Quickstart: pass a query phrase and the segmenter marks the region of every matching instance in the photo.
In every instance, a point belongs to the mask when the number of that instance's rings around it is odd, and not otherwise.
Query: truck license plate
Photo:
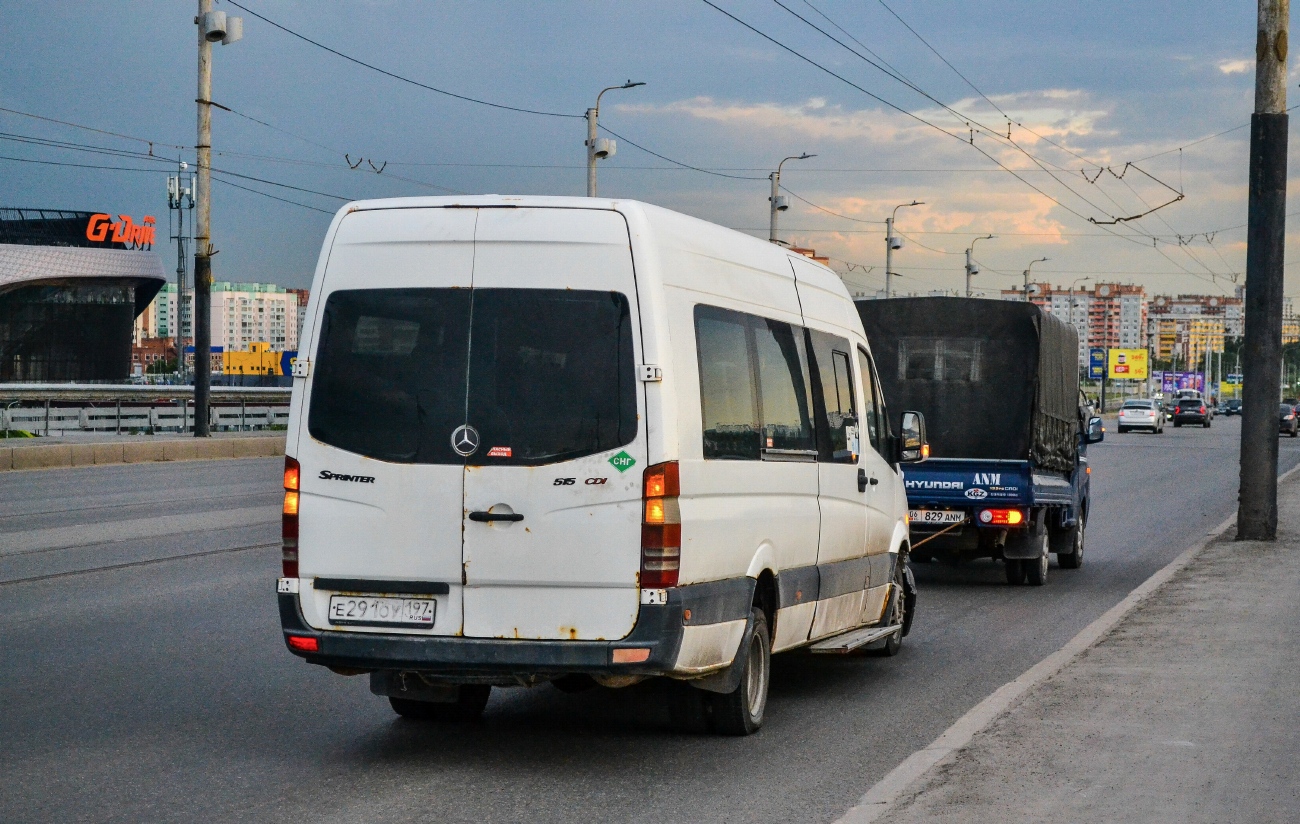
[[[964,522],[967,516],[963,511],[943,510],[910,510],[909,514],[911,523],[925,525],[947,525]]]
[[[433,627],[437,601],[430,599],[404,598],[356,595],[331,595],[328,613],[330,623],[338,625],[389,626],[428,628]]]

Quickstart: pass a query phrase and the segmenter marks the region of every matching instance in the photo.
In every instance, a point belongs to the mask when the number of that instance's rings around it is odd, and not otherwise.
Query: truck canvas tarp
[[[926,417],[932,457],[1030,461],[1036,468],[1070,473],[1076,465],[1078,443],[1078,341],[1076,329],[1031,303],[947,297],[857,301],[856,305],[877,363],[885,396],[892,407],[921,411]]]

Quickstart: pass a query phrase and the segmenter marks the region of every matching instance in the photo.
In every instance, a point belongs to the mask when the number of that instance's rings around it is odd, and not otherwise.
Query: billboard
[[[1202,373],[1196,372],[1184,372],[1164,371],[1152,373],[1154,380],[1158,382],[1162,393],[1169,395],[1180,389],[1193,389],[1203,393],[1204,389],[1204,377]]]
[[[1091,380],[1101,380],[1105,375],[1105,368],[1106,364],[1105,355],[1105,349],[1094,347],[1089,350],[1088,378]]]
[[[1148,351],[1144,349],[1109,349],[1108,354],[1108,376],[1112,379],[1122,379],[1145,380],[1148,376]]]

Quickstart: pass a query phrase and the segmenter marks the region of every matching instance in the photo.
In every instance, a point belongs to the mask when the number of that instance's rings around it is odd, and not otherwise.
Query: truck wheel
[[[1085,537],[1085,528],[1081,519],[1068,531],[1057,536],[1060,545],[1068,542],[1068,546],[1062,547],[1068,551],[1057,552],[1057,558],[1059,566],[1064,569],[1078,569],[1082,566]]]
[[[395,712],[404,718],[421,721],[454,721],[461,722],[478,720],[484,711],[490,695],[491,685],[461,685],[458,689],[458,699],[453,702],[429,702],[393,697],[389,698],[390,704]]]
[[[734,691],[725,694],[709,693],[704,696],[710,705],[712,726],[715,732],[726,735],[740,736],[752,734],[760,728],[763,722],[770,680],[770,641],[765,614],[757,607],[753,607],[751,620],[754,626],[746,656],[746,660],[740,683]]]
[[[1182,423],[1176,420],[1175,420],[1174,424],[1175,428],[1181,428],[1182,424]]]
[[[1037,560],[1032,559],[1022,561],[1026,577],[1027,583],[1033,586],[1041,586],[1046,583],[1049,563],[1048,541],[1046,532],[1034,537],[1034,541],[1042,548]]]
[[[1020,559],[1006,559],[1004,564],[1007,583],[1011,585],[1018,585],[1023,583],[1025,579],[1025,572],[1024,565]]]
[[[1211,421],[1207,418],[1204,422],[1203,426],[1205,427],[1203,428],[1210,428],[1211,426]]]

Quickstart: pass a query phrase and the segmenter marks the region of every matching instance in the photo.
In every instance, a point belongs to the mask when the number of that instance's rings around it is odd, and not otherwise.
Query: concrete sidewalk
[[[1276,544],[1236,543],[1231,529],[1140,605],[1097,644],[1022,697],[1018,704],[912,785],[879,820],[898,824],[918,822],[1289,822],[1300,821],[1300,543],[1300,479],[1292,479],[1280,487],[1280,536]]]

